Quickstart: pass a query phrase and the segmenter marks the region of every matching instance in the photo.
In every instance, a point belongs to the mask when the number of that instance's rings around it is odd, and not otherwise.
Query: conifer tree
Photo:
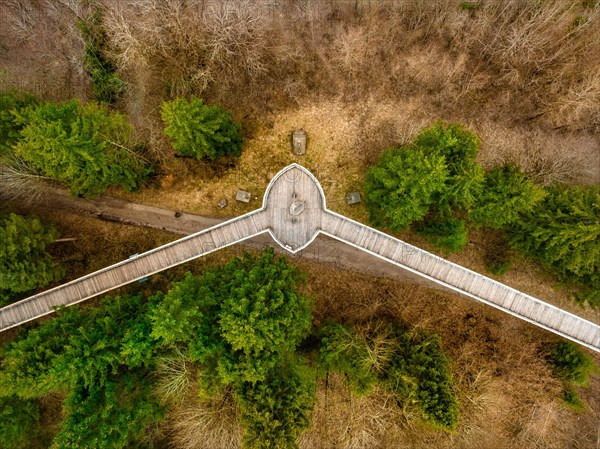
[[[507,166],[502,166],[492,170],[486,174],[484,186],[480,194],[476,205],[471,213],[471,217],[474,222],[488,226],[495,229],[499,229],[505,226],[516,222],[522,215],[532,211],[535,206],[546,195],[543,189],[527,179],[525,174],[515,167]]]
[[[16,113],[16,123],[21,126],[20,139],[14,147],[14,153],[42,174],[66,184],[74,195],[92,197],[101,194],[109,185],[118,185],[129,191],[137,189],[144,178],[151,172],[151,168],[128,147],[132,130],[122,114],[108,112],[106,108],[93,102],[82,105],[76,100],[61,104],[47,102]]]
[[[577,186],[575,187],[556,187],[548,189],[548,195],[536,207],[513,226],[511,232],[512,236],[511,243],[516,249],[520,249],[556,271],[563,279],[578,282],[584,291],[585,299],[594,307],[600,306],[600,186]]]
[[[55,264],[47,250],[47,246],[55,240],[58,234],[54,227],[44,227],[37,218],[30,218],[14,214],[10,214],[6,219],[0,221],[0,272],[0,305],[9,302],[12,296],[38,288],[60,279],[63,271]]]
[[[198,159],[206,158],[213,160],[225,155],[240,156],[242,147],[242,138],[240,132],[240,125],[234,122],[230,113],[217,106],[205,105],[201,99],[193,97],[188,101],[182,97],[171,101],[164,102],[162,106],[162,118],[166,125],[165,134],[171,138],[173,148],[181,155],[194,157]]]

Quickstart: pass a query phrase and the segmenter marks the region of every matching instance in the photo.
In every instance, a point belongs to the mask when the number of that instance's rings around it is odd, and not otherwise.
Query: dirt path
[[[45,191],[44,197],[34,205],[27,208],[30,213],[32,209],[43,215],[44,211],[63,210],[72,214],[94,217],[103,220],[155,229],[182,235],[188,235],[222,222],[224,218],[212,218],[184,212],[135,203],[107,196],[90,199],[73,198],[66,190],[49,186]],[[386,277],[441,290],[448,291],[441,286],[336,240],[320,235],[305,249],[294,256],[280,247],[267,235],[262,235],[242,243],[243,246],[261,249],[267,246],[273,246],[278,253],[286,254],[291,260],[324,263],[334,269],[362,273],[375,277]],[[539,280],[535,284],[539,284],[536,289],[531,288],[529,275],[524,272],[524,280],[519,276],[513,276],[507,284],[519,290],[532,295],[591,321],[598,322],[600,315],[598,311],[587,308],[582,308],[557,291],[550,285]],[[498,279],[503,283],[508,279]],[[461,260],[452,260],[460,264]]]
[[[66,190],[50,187],[46,191],[43,200],[31,207],[39,212],[62,210],[72,213],[95,217],[99,219],[131,225],[151,228],[183,235],[188,235],[225,221],[219,218],[213,218],[172,210],[134,203],[107,196],[103,196],[93,199],[74,198]],[[361,272],[375,276],[406,280],[428,286],[439,288],[439,286],[409,272],[400,269],[362,251],[322,235],[299,254],[293,255],[282,249],[267,235],[262,235],[245,242],[242,245],[260,249],[269,246],[274,246],[277,252],[284,253],[294,260],[308,260],[324,263],[348,270]]]

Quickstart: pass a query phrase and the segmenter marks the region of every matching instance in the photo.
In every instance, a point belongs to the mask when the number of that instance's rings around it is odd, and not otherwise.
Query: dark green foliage
[[[447,251],[458,251],[464,248],[468,242],[468,233],[464,221],[450,218],[451,219],[429,219],[418,225],[416,229],[418,233],[426,237],[432,243]]]
[[[520,219],[521,215],[531,212],[537,203],[542,200],[545,195],[544,190],[527,179],[525,174],[517,168],[509,166],[501,166],[487,173],[483,189],[480,194],[477,204],[471,212],[471,217],[474,222],[497,229],[516,222]]]
[[[36,107],[30,107],[16,114],[16,123],[23,127],[20,132],[20,140],[14,147],[15,154],[41,173],[66,184],[74,195],[82,195],[88,197],[99,195],[110,185],[119,185],[129,192],[137,189],[144,178],[151,172],[151,168],[130,150],[126,148],[130,139],[131,129],[121,114],[107,112],[106,108],[94,103],[80,104],[77,99],[63,104],[43,103]]]
[[[575,387],[587,387],[591,376],[599,370],[591,357],[587,355],[575,344],[566,340],[559,340],[550,345],[546,352],[546,358],[552,367],[554,375],[563,381],[563,398],[566,405],[577,411],[582,411],[586,408]]]
[[[18,92],[13,90],[4,93],[0,93],[0,157],[8,151],[16,143],[19,138],[19,132],[23,125],[17,123],[15,114],[23,109],[36,104],[37,102],[33,96],[25,92]]]
[[[511,245],[533,257],[552,269],[564,279],[578,284],[584,292],[584,297],[592,307],[600,306],[600,237],[600,186],[580,187],[555,187],[548,190],[548,195],[528,214],[511,228]]]
[[[0,449],[17,449],[27,447],[27,443],[32,435],[32,429],[34,425],[39,419],[39,406],[36,401],[19,399],[15,397],[0,397]]]
[[[296,441],[302,432],[309,424],[309,416],[314,404],[315,381],[312,370],[304,367],[298,361],[291,364],[283,365],[274,370],[265,382],[257,383],[245,383],[239,388],[236,396],[241,413],[240,419],[244,428],[244,447],[248,449],[285,449],[297,447]]]
[[[161,407],[152,393],[152,380],[136,372],[125,372],[117,378],[108,380],[103,385],[93,384],[88,387],[78,384],[65,402],[66,416],[61,425],[61,429],[54,441],[53,447],[58,449],[75,447],[83,449],[88,448],[118,449],[129,447],[130,443],[143,436],[148,426],[162,419],[163,415]]]
[[[149,319],[144,312],[148,302],[140,296],[120,296],[104,300],[102,307],[93,309],[86,314],[84,323],[69,333],[67,346],[63,355],[53,365],[54,370],[65,373],[72,372],[77,373],[77,384],[87,388],[94,386],[101,387],[124,366],[130,369],[150,366],[153,362],[153,358],[156,348],[154,340],[150,335],[151,327]]]
[[[563,391],[563,399],[566,405],[571,408],[575,410],[580,412],[585,411],[586,407],[575,388],[570,385],[566,385]]]
[[[216,395],[227,387],[232,387],[237,399],[245,434],[246,447],[254,448],[271,447],[293,447],[297,437],[308,424],[308,414],[314,400],[314,383],[307,374],[308,369],[295,356],[296,347],[308,333],[311,322],[311,312],[307,298],[298,293],[296,287],[301,278],[300,273],[283,257],[276,258],[273,249],[269,247],[259,258],[245,254],[242,259],[236,258],[223,267],[207,270],[199,277],[189,276],[174,286],[151,311],[152,334],[164,348],[187,345],[189,358],[200,365],[200,392],[203,396]]]
[[[94,385],[101,386],[123,366],[130,368],[145,367],[152,362],[155,349],[154,341],[150,336],[151,327],[146,313],[147,301],[138,296],[125,296],[105,299],[100,307],[87,309],[83,312],[71,307],[61,310],[58,316],[23,334],[3,347],[3,355],[0,367],[0,395],[14,394],[24,398],[40,397],[51,392],[64,392],[78,384],[87,387]]]
[[[188,101],[182,97],[162,104],[162,118],[166,125],[165,134],[171,138],[173,148],[181,155],[194,157],[198,159],[206,158],[213,160],[225,155],[240,156],[242,147],[242,138],[240,132],[240,125],[233,121],[230,113],[217,106],[205,105],[201,99],[193,97]]]
[[[215,371],[210,375],[224,385],[246,382],[264,381],[278,363],[283,355],[292,351],[307,333],[311,323],[311,313],[307,299],[296,292],[296,284],[301,279],[296,269],[285,258],[275,258],[273,248],[268,248],[259,259],[246,254],[243,259],[235,258],[227,265],[218,269],[206,270],[202,276],[197,278],[190,276],[175,286],[152,312],[153,335],[169,345],[180,343],[188,344],[191,358]]]
[[[393,230],[405,229],[412,223],[423,218],[429,209],[433,196],[443,190],[448,176],[444,156],[436,155],[426,155],[421,149],[391,149],[382,153],[378,164],[370,168],[365,177],[366,181],[367,203],[371,219],[376,225],[387,226]]]
[[[32,398],[41,397],[51,392],[65,392],[74,382],[75,373],[71,371],[61,371],[54,368],[65,353],[70,331],[83,325],[86,317],[74,308],[60,310],[57,317],[28,332],[23,332],[14,340],[2,347],[2,357],[0,365],[0,396],[16,395],[23,398]]]
[[[62,277],[62,271],[53,261],[46,249],[56,238],[58,233],[54,227],[44,227],[38,219],[11,214],[8,218],[0,221],[0,306],[5,305],[14,294],[26,292],[58,280]]]
[[[336,323],[324,325],[319,331],[320,341],[320,356],[321,362],[326,369],[340,372],[345,376],[352,391],[359,395],[369,393],[378,381],[377,374],[373,368],[371,356],[367,342],[349,329]]]
[[[464,129],[461,125],[438,122],[432,126],[423,130],[407,148],[389,150],[383,153],[378,164],[370,168],[365,177],[366,181],[365,187],[370,217],[374,224],[380,226],[387,226],[394,230],[404,229],[416,222],[418,230],[435,244],[451,251],[462,249],[467,241],[467,234],[463,220],[474,206],[482,190],[484,177],[483,170],[475,161],[480,143],[476,135]]]
[[[147,313],[148,301],[140,296],[122,296],[104,300],[101,307],[89,307],[82,311],[72,308],[62,310],[59,315],[4,346],[0,371],[0,395],[16,395],[23,398],[41,397],[51,392],[71,393],[66,404],[67,415],[55,443],[58,447],[105,448],[122,448],[141,435],[149,424],[161,418],[161,411],[157,400],[151,395],[152,379],[149,374],[154,362],[156,347],[154,339],[150,336],[151,328]]]
[[[452,390],[452,380],[449,368],[450,362],[443,353],[439,336],[420,333],[412,336],[393,325],[379,326],[363,335],[357,335],[355,331],[338,324],[327,324],[319,332],[321,341],[320,348],[321,362],[327,370],[334,370],[344,374],[353,392],[360,394],[366,393],[377,383],[385,387],[394,393],[399,403],[406,407],[415,407],[420,410],[425,420],[446,431],[454,431],[458,423],[460,414],[457,402]]]
[[[85,19],[79,19],[77,25],[80,31],[85,44],[84,57],[84,64],[87,71],[91,77],[94,95],[96,100],[110,104],[118,100],[125,88],[125,84],[123,80],[115,74],[116,66],[106,55],[107,37],[102,25],[102,16],[101,9],[97,9]]]
[[[548,359],[552,366],[555,376],[579,386],[586,386],[592,373],[597,369],[591,357],[582,352],[580,348],[574,343],[564,340],[560,340],[552,345],[549,352]]]
[[[446,181],[446,188],[440,191],[439,202],[450,204],[453,209],[464,208],[468,210],[474,205],[481,190],[484,177],[483,169],[474,161],[479,151],[480,142],[478,137],[470,131],[464,129],[462,125],[438,122],[431,126],[421,131],[412,144],[413,147],[421,150],[428,156],[432,155],[443,156],[448,170],[449,175]]]
[[[422,411],[424,418],[436,426],[449,431],[454,431],[458,425],[460,414],[457,402],[452,390],[452,381],[449,369],[449,361],[443,353],[439,337],[435,335],[426,335],[422,333],[412,336],[398,331],[397,336],[399,349],[391,364],[386,377],[388,388],[397,393],[399,399],[409,404],[417,404]]]

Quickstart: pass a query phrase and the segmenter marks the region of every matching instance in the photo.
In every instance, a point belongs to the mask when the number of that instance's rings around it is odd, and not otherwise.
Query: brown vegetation
[[[293,160],[289,150],[289,131],[303,126],[309,133],[309,154],[301,162],[316,173],[324,188],[331,208],[364,221],[365,209],[347,207],[342,200],[347,190],[359,188],[364,170],[386,147],[407,142],[421,127],[441,118],[466,123],[483,138],[480,160],[488,167],[507,162],[517,163],[539,182],[600,182],[600,8],[597,1],[519,0],[472,2],[473,9],[460,7],[460,1],[298,1],[118,0],[38,0],[4,0],[0,9],[0,89],[19,86],[48,99],[90,98],[92,90],[82,62],[83,44],[74,22],[94,3],[104,7],[104,25],[110,40],[109,53],[128,85],[126,96],[117,107],[125,109],[161,164],[162,189],[148,189],[137,199],[178,209],[217,214],[216,201],[242,187],[259,194],[275,171]],[[397,408],[386,394],[378,390],[361,399],[353,398],[341,379],[334,375],[319,384],[312,428],[302,439],[303,448],[391,447],[438,448],[533,448],[598,447],[600,381],[596,378],[582,396],[591,411],[580,415],[562,405],[559,384],[539,353],[541,343],[552,338],[547,332],[472,301],[451,294],[303,262],[309,273],[308,291],[316,298],[315,322],[331,318],[359,324],[380,316],[440,334],[451,360],[463,421],[455,436],[423,428],[414,417]],[[243,123],[248,143],[236,166],[206,167],[197,162],[175,159],[162,130],[158,107],[163,99],[193,94],[231,109]],[[163,378],[172,369],[178,374],[162,384],[172,405],[165,432],[177,447],[235,447],[240,436],[231,402],[202,403],[189,388],[184,364],[174,362],[163,367]],[[61,225],[79,239],[56,250],[74,277],[171,240],[161,234],[60,214]],[[527,283],[545,295],[554,294],[539,273],[522,264],[509,275],[515,286]],[[197,269],[228,257],[238,249],[227,249],[192,264]],[[231,215],[247,210],[233,203],[221,213]],[[478,249],[469,248],[465,257],[479,259]],[[158,274],[151,282],[166,282],[167,274]],[[168,273],[170,278],[191,268],[187,266]]]

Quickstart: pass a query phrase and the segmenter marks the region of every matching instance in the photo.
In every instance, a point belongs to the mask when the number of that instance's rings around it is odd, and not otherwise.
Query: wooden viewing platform
[[[308,245],[321,233],[346,243],[453,290],[499,309],[592,349],[600,353],[600,326],[554,306],[369,227],[328,210],[323,192],[318,182],[309,171],[297,164],[292,164],[277,174],[269,184],[260,209],[183,238],[0,309],[0,332],[53,312],[56,307],[72,305],[153,274],[263,233],[269,233],[275,241],[292,253],[300,251]]]

